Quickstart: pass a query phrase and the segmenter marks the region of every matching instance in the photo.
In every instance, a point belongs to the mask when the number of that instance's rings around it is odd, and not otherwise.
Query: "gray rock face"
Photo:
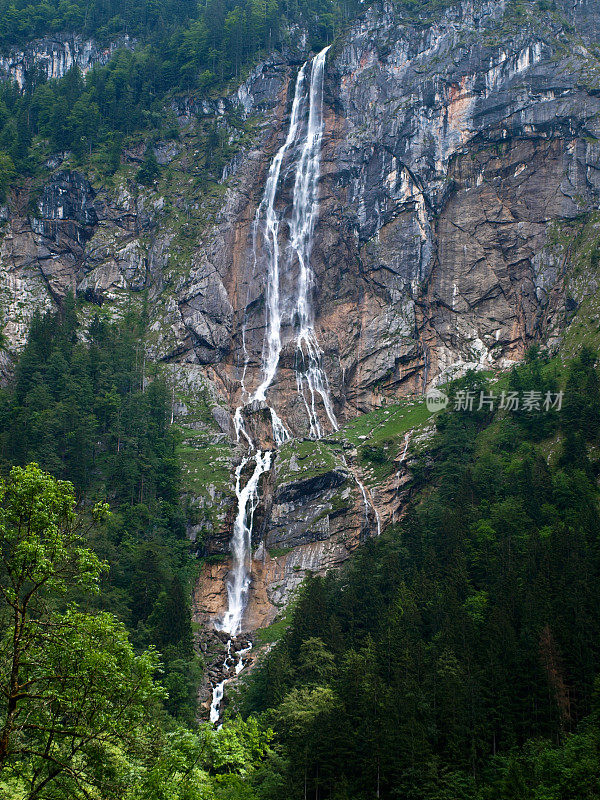
[[[58,243],[63,239],[73,240],[82,246],[91,235],[98,220],[98,215],[94,205],[95,193],[89,181],[80,173],[71,171],[58,171],[43,189],[42,196],[37,205],[39,216],[32,218],[32,227],[34,231]]]
[[[97,64],[106,64],[116,49],[123,47],[131,48],[135,43],[127,36],[123,36],[106,46],[101,46],[92,40],[76,35],[55,35],[32,41],[22,50],[14,48],[7,54],[0,55],[0,80],[15,80],[22,89],[25,84],[27,75],[33,68],[42,69],[47,79],[63,77],[75,64],[84,74]]]
[[[570,220],[598,206],[600,190],[600,65],[591,43],[600,23],[599,5],[591,0],[560,0],[560,10],[575,29],[530,1],[518,5],[502,0],[460,0],[417,26],[386,1],[371,6],[331,49],[327,63],[320,210],[313,251],[315,324],[339,419],[415,390],[468,367],[503,365],[522,355],[529,342],[559,333],[564,318],[563,265],[549,254],[547,229],[552,220]],[[173,178],[158,194],[123,177],[112,188],[92,187],[83,175],[61,168],[43,189],[36,213],[28,216],[26,199],[9,208],[0,237],[0,301],[5,329],[13,348],[21,346],[34,306],[51,307],[70,289],[119,311],[136,293],[147,292],[152,316],[149,356],[201,364],[231,406],[238,402],[244,346],[248,357],[247,383],[256,383],[264,339],[264,271],[252,256],[252,222],[270,160],[285,136],[294,77],[303,46],[300,36],[298,52],[275,56],[258,65],[235,93],[223,99],[177,98],[171,103],[180,125],[180,140],[154,144],[158,161]],[[218,191],[208,195],[194,179],[200,121],[214,119],[232,148]],[[294,352],[285,346],[272,397],[295,433],[306,433],[303,407],[295,392]],[[80,41],[64,44],[63,67],[81,51],[90,62],[101,55]],[[287,180],[279,199],[282,208],[289,203],[292,182]],[[143,156],[143,149],[126,155],[134,166]],[[250,127],[239,136],[239,119]]]
[[[279,488],[275,498],[276,502],[280,504],[294,503],[296,501],[309,495],[336,488],[344,484],[348,479],[348,474],[340,470],[335,470],[299,481],[295,481],[284,485]]]
[[[568,22],[575,26],[578,32],[586,42],[592,42],[597,41],[597,37],[600,30],[600,20],[598,12],[597,3],[593,0],[557,0],[556,4],[558,8],[564,15]]]
[[[331,108],[320,230],[321,252],[317,251],[323,327],[331,329],[341,301],[349,311],[357,305],[363,322],[329,340],[332,359],[339,358],[346,380],[336,393],[365,409],[387,394],[415,389],[464,367],[502,364],[521,355],[529,342],[543,336],[555,317],[559,275],[541,277],[535,265],[546,245],[546,227],[551,220],[572,218],[595,207],[598,201],[599,61],[576,35],[571,41],[564,29],[530,4],[527,19],[515,18],[512,4],[482,1],[457,3],[426,28],[399,25],[393,5],[375,5],[336,48],[328,74],[327,99]],[[590,4],[576,19],[597,24],[600,10]]]

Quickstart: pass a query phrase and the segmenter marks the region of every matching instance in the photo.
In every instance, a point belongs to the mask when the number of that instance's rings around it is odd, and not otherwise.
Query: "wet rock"
[[[34,231],[54,241],[66,249],[74,243],[82,247],[90,237],[99,219],[94,205],[95,193],[91,185],[82,173],[67,170],[56,173],[44,188],[40,199],[37,204],[39,216],[33,218],[32,225]]]

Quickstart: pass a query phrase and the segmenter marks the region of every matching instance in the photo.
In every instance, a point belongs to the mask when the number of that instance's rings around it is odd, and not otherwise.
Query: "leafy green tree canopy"
[[[63,601],[77,591],[83,596],[97,590],[99,578],[105,566],[85,544],[87,515],[76,515],[73,488],[69,482],[59,481],[32,463],[24,467],[13,467],[7,480],[0,481],[0,549],[1,553],[0,616],[2,635],[0,643],[0,775],[5,782],[17,781],[27,798],[39,797],[50,784],[61,797],[89,797],[91,789],[107,782],[101,766],[113,748],[126,745],[146,723],[151,708],[165,693],[153,677],[159,665],[157,652],[150,649],[137,656],[131,647],[125,627],[110,613],[91,614]],[[90,523],[108,515],[107,504],[95,505]]]

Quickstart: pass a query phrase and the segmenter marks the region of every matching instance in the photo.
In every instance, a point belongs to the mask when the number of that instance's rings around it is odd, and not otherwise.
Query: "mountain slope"
[[[596,336],[597,252],[596,215],[599,190],[600,62],[595,38],[600,18],[596,3],[465,0],[458,2],[376,3],[360,13],[349,7],[342,25],[329,6],[307,22],[308,6],[267,31],[266,22],[278,9],[264,4],[264,22],[244,52],[247,75],[227,56],[225,7],[207,4],[207,19],[189,22],[190,9],[175,18],[166,61],[157,63],[153,33],[137,28],[141,46],[116,52],[85,45],[91,61],[108,64],[83,78],[74,70],[47,84],[31,68],[22,95],[4,83],[0,145],[10,147],[17,177],[4,165],[8,191],[0,237],[0,305],[7,348],[2,354],[3,371],[8,380],[36,310],[64,307],[72,290],[83,329],[96,316],[122,320],[132,308],[144,319],[143,357],[163,374],[171,391],[172,418],[179,430],[187,533],[204,569],[194,594],[196,622],[211,625],[226,609],[229,542],[236,514],[235,469],[243,455],[230,419],[243,398],[242,377],[250,395],[258,387],[268,320],[265,269],[254,259],[253,230],[271,162],[287,137],[299,65],[334,32],[338,34],[326,58],[317,217],[312,246],[314,328],[341,432],[318,443],[308,441],[309,419],[297,388],[298,372],[290,320],[284,328],[279,370],[268,400],[293,434],[262,487],[252,538],[251,590],[245,625],[251,629],[272,621],[306,574],[340,566],[362,541],[402,516],[410,490],[405,461],[411,443],[405,433],[428,416],[412,396],[471,367],[495,370],[522,358],[531,343],[541,342],[570,355]],[[66,37],[50,61],[43,61],[48,44],[34,44],[14,63],[49,63],[67,68]],[[274,209],[287,222],[295,190],[291,163],[284,173]],[[86,33],[116,45],[124,32],[118,24],[112,33],[93,26]],[[205,28],[213,20],[219,46],[209,52]],[[255,410],[259,433],[265,408]],[[221,53],[222,76],[214,74]]]

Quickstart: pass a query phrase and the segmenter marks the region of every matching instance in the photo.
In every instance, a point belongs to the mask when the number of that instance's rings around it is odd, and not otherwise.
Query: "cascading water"
[[[262,261],[259,239],[261,239],[267,268],[266,283],[266,334],[261,369],[262,379],[251,398],[250,402],[257,400],[266,402],[266,394],[274,379],[277,369],[282,348],[281,328],[283,316],[280,279],[280,253],[279,232],[280,218],[275,208],[275,201],[283,162],[288,150],[293,149],[297,139],[305,104],[307,63],[298,72],[288,134],[284,143],[275,156],[270,166],[263,197],[256,213],[253,234],[253,247],[255,267]]]
[[[272,467],[272,452],[258,449],[245,425],[244,410],[254,404],[267,403],[267,394],[276,376],[283,345],[282,328],[289,329],[296,346],[297,388],[306,408],[311,436],[316,439],[322,435],[317,406],[320,397],[326,417],[334,431],[338,428],[330,397],[327,377],[322,367],[322,352],[315,333],[311,298],[314,277],[310,262],[314,229],[318,213],[318,186],[323,125],[323,77],[328,46],[311,61],[304,63],[297,76],[288,132],[284,142],[271,162],[263,196],[256,213],[253,229],[253,248],[255,269],[266,266],[266,329],[261,365],[260,381],[253,393],[248,392],[245,385],[248,357],[244,343],[245,362],[242,378],[242,405],[235,410],[234,421],[238,441],[245,439],[248,451],[236,471],[237,510],[231,543],[233,563],[227,585],[228,609],[218,628],[230,635],[223,671],[226,677],[230,670],[232,639],[240,633],[250,585],[250,570],[252,523],[257,504],[260,478]],[[283,167],[289,157],[296,169],[288,241],[284,249],[280,243],[282,217],[275,205]],[[278,447],[291,437],[288,429],[273,407],[269,406],[274,445]],[[211,723],[218,722],[226,678],[214,686],[210,714]],[[243,656],[249,651],[248,647],[237,652],[236,675],[244,668]],[[298,276],[296,284],[288,279],[297,261]],[[252,472],[244,484],[242,475],[252,463]],[[285,276],[281,275],[282,253]]]
[[[402,472],[402,468],[404,463],[406,459],[407,453],[411,438],[411,431],[406,431],[404,438],[404,449],[401,457],[398,462],[399,468],[396,473],[395,477],[396,481],[395,486],[395,493],[398,493],[400,477]],[[396,522],[395,521],[396,510],[394,509],[392,516],[392,523]]]
[[[404,440],[404,450],[400,460],[400,464],[401,464],[405,461],[411,437],[411,431],[409,431],[405,433]]]
[[[258,500],[258,484],[261,476],[271,468],[271,453],[258,450],[252,457],[254,461],[254,468],[250,478],[242,486],[242,472],[251,459],[251,457],[245,457],[236,470],[236,481],[237,513],[234,523],[231,542],[232,560],[232,571],[227,584],[228,608],[220,628],[235,637],[240,631],[242,618],[247,599],[250,580],[249,575],[249,563],[251,551],[251,538],[253,518]]]
[[[298,390],[304,401],[312,438],[319,438],[322,434],[316,407],[317,397],[321,398],[326,415],[333,429],[338,427],[330,397],[327,377],[321,363],[322,353],[314,329],[314,316],[312,306],[312,291],[314,276],[310,262],[315,224],[318,214],[318,183],[320,175],[321,147],[323,132],[323,84],[325,60],[329,47],[325,47],[311,62],[309,86],[307,79],[309,61],[303,65],[297,77],[287,138],[271,162],[262,200],[256,212],[253,231],[253,247],[255,268],[266,263],[266,331],[261,368],[261,380],[253,394],[246,399],[245,406],[257,401],[267,402],[267,393],[276,375],[283,345],[282,327],[289,328],[296,345],[296,370]],[[288,222],[289,242],[282,249],[279,238],[282,214],[274,207],[282,171],[288,155],[294,160],[295,174],[291,218]],[[271,406],[274,441],[278,446],[289,437],[289,431]],[[298,280],[294,284],[288,278],[297,261]],[[283,264],[286,275],[281,274],[282,251],[285,256]]]
[[[366,488],[356,475],[353,470],[350,470],[359,489],[362,495],[365,518],[365,526],[369,526],[369,510],[372,510],[376,523],[377,536],[379,537],[381,533],[381,519],[376,507],[369,499]],[[346,462],[344,458],[344,463],[348,466]]]
[[[310,262],[315,224],[318,212],[318,182],[320,173],[321,145],[323,130],[323,77],[326,54],[329,48],[325,48],[314,60],[312,68],[307,130],[295,178],[292,219],[290,225],[291,256],[297,258],[299,270],[295,308],[297,330],[296,341],[297,358],[296,371],[298,391],[303,398],[310,425],[311,436],[319,438],[322,433],[316,409],[317,394],[321,398],[328,420],[335,431],[338,427],[330,399],[327,377],[321,365],[322,352],[314,330],[314,317],[311,300],[311,293],[314,277]],[[305,392],[306,388],[309,394],[307,399]]]

